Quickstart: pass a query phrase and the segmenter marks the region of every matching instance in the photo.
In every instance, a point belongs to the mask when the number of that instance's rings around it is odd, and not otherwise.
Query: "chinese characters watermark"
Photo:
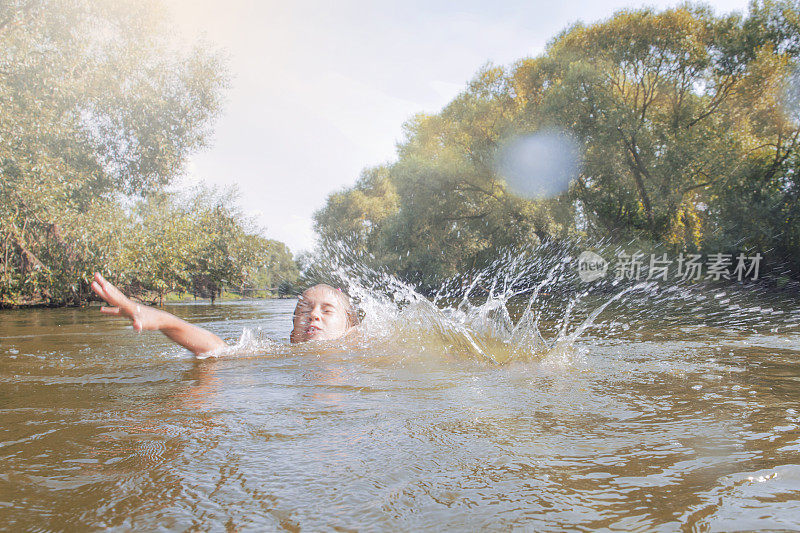
[[[688,254],[680,253],[677,258],[670,258],[667,253],[646,255],[640,251],[630,254],[622,252],[617,254],[615,266],[612,270],[616,279],[641,280],[663,280],[674,279],[698,281],[703,280],[734,280],[741,281],[745,279],[757,280],[763,256],[759,253],[748,255],[741,253],[737,255],[721,253],[707,254],[704,261],[702,254]],[[589,282],[604,277],[609,269],[609,263],[599,255],[590,251],[584,251],[578,257],[578,274],[582,281]]]

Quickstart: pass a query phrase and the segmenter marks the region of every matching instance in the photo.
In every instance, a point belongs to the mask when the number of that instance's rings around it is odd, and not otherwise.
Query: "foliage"
[[[129,230],[125,234],[121,257],[116,270],[121,273],[117,281],[131,293],[137,295],[154,294],[160,302],[169,292],[186,292],[216,300],[226,287],[243,295],[254,285],[272,283],[266,287],[277,290],[279,281],[295,282],[297,272],[291,254],[283,243],[267,239],[261,235],[257,228],[236,208],[236,191],[220,192],[213,189],[200,188],[186,200],[179,202],[174,195],[163,193],[151,195],[137,204],[129,221]]]
[[[319,234],[355,243],[366,256],[411,280],[430,286],[467,267],[486,265],[499,249],[552,240],[603,239],[659,243],[677,250],[724,252],[746,248],[769,251],[800,274],[797,156],[800,110],[796,75],[800,53],[800,11],[795,2],[766,0],[753,3],[747,15],[714,16],[709,9],[690,5],[658,12],[649,9],[622,11],[603,23],[572,26],[553,39],[543,56],[521,60],[508,69],[489,65],[480,71],[466,89],[436,115],[418,115],[407,123],[395,163],[366,172],[353,188],[335,193],[315,216]],[[504,143],[521,135],[550,130],[562,131],[578,141],[584,154],[581,169],[566,193],[550,198],[521,198],[510,193],[495,161]]]
[[[112,277],[162,297],[165,291],[186,289],[197,275],[206,276],[217,292],[222,283],[239,284],[264,264],[264,257],[276,248],[244,226],[228,200],[221,201],[222,210],[207,206],[194,212],[178,204],[163,190],[181,173],[189,154],[203,146],[226,84],[225,68],[215,53],[199,45],[189,49],[178,45],[158,1],[122,2],[111,0],[0,0],[0,245],[0,305],[20,303],[80,304],[90,297],[90,276],[95,269],[110,272]]]

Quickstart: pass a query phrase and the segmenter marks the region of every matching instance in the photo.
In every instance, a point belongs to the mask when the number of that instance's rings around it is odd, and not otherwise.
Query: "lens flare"
[[[784,111],[795,124],[800,124],[800,66],[795,65],[791,70],[784,82],[783,99],[783,105]]]
[[[514,193],[528,198],[543,197],[554,197],[567,191],[570,181],[578,176],[581,160],[581,151],[577,141],[562,131],[544,131],[511,139],[499,151],[495,166],[496,172],[504,177],[509,188]]]

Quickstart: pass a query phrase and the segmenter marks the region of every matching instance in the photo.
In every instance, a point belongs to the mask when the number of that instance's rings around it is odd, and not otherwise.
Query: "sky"
[[[537,1],[383,1],[165,0],[178,34],[188,40],[203,39],[227,56],[231,81],[208,148],[190,157],[185,181],[238,187],[242,210],[256,219],[267,237],[285,242],[295,254],[314,248],[313,213],[323,207],[329,194],[353,185],[363,169],[395,160],[396,144],[402,140],[402,124],[417,113],[436,113],[465,88],[469,80],[485,64],[508,65],[520,59],[540,55],[553,36],[577,21],[589,23],[607,19],[620,9],[646,6],[661,9],[678,5],[677,1],[637,2],[622,0],[600,0],[590,5],[585,0]],[[719,14],[746,10],[749,0],[722,0],[706,2]]]

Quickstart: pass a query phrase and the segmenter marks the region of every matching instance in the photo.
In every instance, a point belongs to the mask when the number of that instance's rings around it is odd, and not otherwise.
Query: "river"
[[[374,349],[290,349],[286,346],[294,300],[169,304],[167,310],[235,342],[245,330],[262,330],[260,349],[199,361],[157,333],[135,333],[125,322],[100,314],[97,308],[1,311],[0,321],[0,530],[175,530],[232,531],[528,530],[547,531],[608,529],[658,531],[800,530],[800,333],[795,324],[746,330],[684,324],[664,330],[655,319],[634,331],[611,327],[632,317],[589,330],[558,354],[494,363],[481,358],[438,356],[430,348],[397,356],[386,341]]]

